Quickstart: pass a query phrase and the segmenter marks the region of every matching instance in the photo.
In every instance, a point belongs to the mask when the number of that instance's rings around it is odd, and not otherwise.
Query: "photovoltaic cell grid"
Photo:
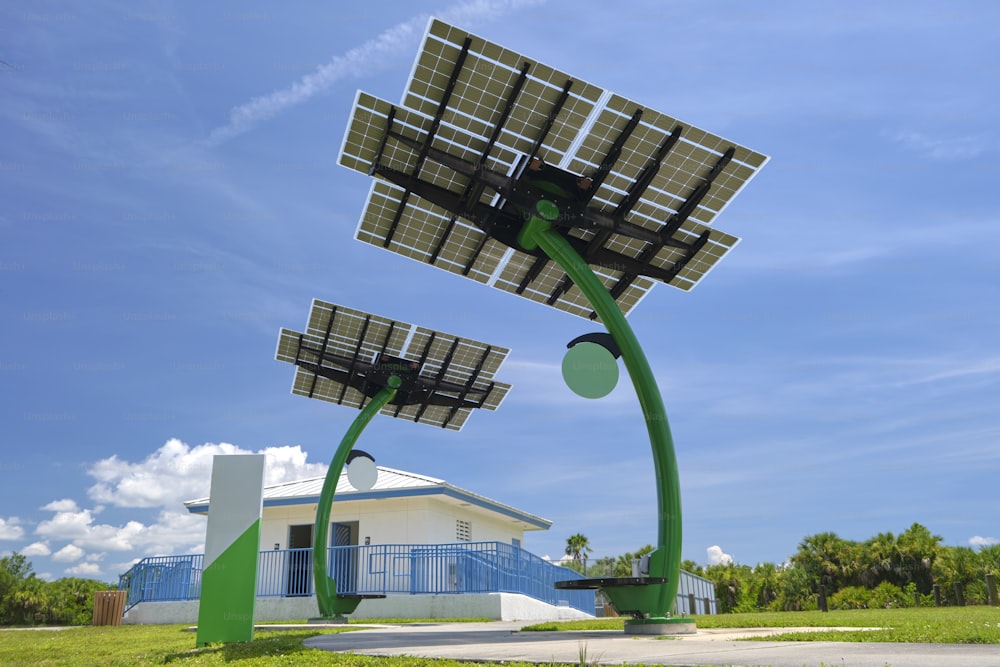
[[[371,364],[380,352],[416,362],[424,359],[419,377],[432,382],[436,379],[471,387],[470,400],[476,400],[488,391],[482,407],[494,411],[510,389],[510,385],[492,381],[509,350],[392,320],[315,299],[304,334],[282,328],[279,337],[276,359],[294,364],[299,360],[337,370],[346,370],[345,366],[330,361],[329,355]],[[358,389],[319,375],[297,364],[292,393],[361,409],[370,399]],[[381,409],[382,414],[411,420],[460,431],[473,408],[454,409],[449,406],[396,405],[390,404]],[[461,392],[436,389],[437,394],[458,398]],[[322,357],[313,350],[322,350],[328,357]]]
[[[425,143],[467,37],[472,42],[430,146],[476,163],[483,155],[523,66],[529,75],[483,164],[492,170],[510,175],[535,146],[547,122],[553,121],[536,153],[547,162],[581,175],[593,175],[637,109],[643,116],[622,147],[621,154],[591,200],[589,207],[612,215],[667,138],[680,126],[682,134],[624,220],[652,231],[660,231],[703,182],[726,151],[733,148],[733,157],[716,176],[709,190],[670,236],[688,245],[705,235],[704,244],[668,282],[689,291],[739,239],[708,226],[767,160],[765,156],[582,81],[436,20],[431,21],[400,107],[360,92],[339,159],[344,166],[378,176],[374,159],[382,146],[381,164],[411,174],[419,163],[419,150],[386,135],[390,110],[394,110],[393,131]],[[415,259],[583,317],[593,316],[590,304],[555,263],[550,261],[527,286],[522,285],[536,258],[487,238],[477,226],[391,183],[375,179],[359,225],[356,238]],[[658,246],[613,232],[597,239],[602,247],[671,272],[689,251],[669,245]],[[627,314],[657,281],[628,274],[613,263],[591,266]],[[416,176],[459,195],[467,189],[468,178],[431,159],[424,160]],[[595,233],[575,228],[568,234],[589,243]],[[487,187],[479,201],[495,205],[496,194]],[[564,106],[553,115],[567,82],[571,82]]]

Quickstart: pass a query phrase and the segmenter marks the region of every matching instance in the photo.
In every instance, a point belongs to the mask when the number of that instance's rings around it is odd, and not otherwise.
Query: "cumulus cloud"
[[[707,548],[708,565],[729,564],[733,563],[733,558],[730,554],[724,553],[721,547],[717,545],[714,545]]]
[[[94,520],[91,510],[85,509],[77,511],[74,502],[73,509],[59,510],[52,519],[42,521],[36,526],[35,533],[41,536],[58,540],[71,540],[85,537],[89,533]],[[51,503],[42,509],[50,509],[54,506],[68,506]]]
[[[258,452],[266,456],[265,467],[265,484],[270,485],[299,480],[308,478],[325,476],[329,465],[325,463],[308,463],[307,458],[307,453],[301,450],[300,446],[283,446],[281,447],[270,447]]]
[[[207,443],[194,447],[172,438],[145,458],[134,461],[115,455],[96,462],[86,471],[97,482],[86,492],[95,505],[85,508],[69,497],[55,500],[40,508],[54,515],[37,523],[33,531],[41,539],[21,549],[21,553],[30,557],[50,557],[54,562],[75,564],[64,571],[64,575],[89,577],[121,573],[144,556],[203,553],[206,517],[190,514],[183,506],[184,501],[209,496],[212,464],[215,455],[261,454],[265,456],[265,484],[273,484],[326,475],[327,464],[309,462],[307,453],[298,446],[269,447],[255,452],[227,443]],[[149,514],[119,523],[99,521],[99,516],[106,506],[133,509],[157,510],[154,517]],[[17,518],[0,519],[0,539],[20,539],[26,534]],[[98,563],[108,553],[121,554],[120,561],[104,568]]]
[[[97,563],[89,562],[85,562],[66,569],[65,574],[82,577],[93,577],[101,575],[101,568]]]
[[[212,131],[208,141],[210,145],[218,144],[250,129],[259,122],[273,117],[284,110],[302,103],[344,79],[365,77],[390,67],[401,57],[407,57],[414,51],[429,16],[421,14],[392,26],[359,46],[334,57],[290,86],[255,98],[232,109],[227,124]],[[493,19],[519,7],[538,3],[532,0],[475,0],[454,5],[437,13],[443,20],[467,26]]]
[[[97,462],[87,472],[98,481],[88,491],[88,495],[95,501],[128,508],[178,508],[184,501],[209,496],[212,463],[215,455],[265,454],[265,485],[325,475],[327,465],[308,462],[306,453],[298,446],[269,447],[257,452],[245,450],[228,443],[207,443],[192,447],[176,439],[172,439],[138,463],[124,460],[115,455]]]
[[[969,539],[969,544],[974,547],[985,547],[1000,544],[1000,539],[993,537],[985,537],[976,535]]]
[[[323,463],[309,463],[307,454],[298,446],[269,447],[255,452],[227,443],[208,443],[192,446],[172,438],[142,460],[131,461],[116,455],[97,461],[86,472],[97,481],[87,492],[95,506],[87,508],[68,498],[54,500],[41,508],[54,513],[52,517],[37,523],[34,532],[43,539],[24,548],[25,555],[48,556],[59,562],[75,562],[86,556],[87,561],[66,570],[66,575],[95,576],[101,574],[101,566],[96,563],[108,552],[134,556],[132,563],[145,556],[203,553],[206,517],[190,514],[183,506],[184,501],[209,496],[212,464],[215,455],[260,454],[265,455],[265,484],[273,484],[326,475],[327,465]],[[117,524],[99,521],[98,517],[106,505],[130,509],[158,509],[154,519],[145,522],[133,519]],[[7,529],[13,540],[22,537],[23,531],[15,518],[7,521],[0,520],[0,537]],[[69,543],[53,553],[52,543]],[[123,572],[129,567],[118,562],[116,572]]]
[[[63,499],[59,500],[53,501],[41,507],[40,509],[57,512],[69,512],[76,511],[78,507],[77,503],[71,499]]]
[[[73,562],[79,560],[84,557],[85,551],[73,544],[69,544],[52,554],[52,560],[59,562]]]
[[[24,534],[23,528],[19,525],[20,521],[17,517],[11,517],[7,519],[0,518],[0,540],[14,540],[21,539]]]
[[[20,553],[26,557],[39,556],[47,556],[51,554],[51,550],[46,542],[34,542],[20,550]]]

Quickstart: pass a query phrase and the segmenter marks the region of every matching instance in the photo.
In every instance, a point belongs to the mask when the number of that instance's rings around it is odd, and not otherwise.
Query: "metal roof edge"
[[[341,502],[442,495],[470,504],[525,523],[537,530],[547,530],[552,526],[552,521],[499,502],[450,484],[442,480],[404,471],[387,468],[382,469],[429,482],[426,486],[394,488],[365,491],[342,492],[334,496],[334,502]],[[314,504],[319,502],[320,495],[315,494],[306,496],[267,498],[263,499],[263,507],[277,507]],[[191,514],[207,514],[209,507],[209,497],[184,502],[185,506]],[[320,478],[318,477],[272,485],[265,488],[275,488],[286,485]]]

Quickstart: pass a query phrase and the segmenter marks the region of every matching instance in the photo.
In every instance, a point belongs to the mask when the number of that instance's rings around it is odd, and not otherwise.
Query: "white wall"
[[[363,545],[367,536],[372,544],[435,544],[456,542],[456,520],[461,519],[471,522],[471,542],[494,541],[511,543],[514,538],[523,541],[523,531],[518,524],[502,516],[484,509],[471,506],[463,507],[432,496],[409,498],[386,498],[375,500],[334,502],[331,512],[331,522],[359,522],[358,542]],[[282,550],[288,547],[288,526],[300,524],[314,524],[316,504],[292,506],[265,507],[263,511],[261,550],[271,550],[276,542]]]
[[[487,618],[495,620],[514,621],[575,620],[593,617],[570,607],[554,606],[526,596],[506,593],[439,595],[405,595],[376,599],[363,600],[351,619],[409,618]],[[194,600],[169,602],[142,602],[128,611],[123,622],[127,624],[156,624],[197,623],[199,601]],[[315,597],[298,597],[294,598],[257,598],[254,619],[256,623],[287,620],[302,620],[319,615]]]
[[[277,507],[264,507],[262,515],[261,542],[261,550],[272,550],[276,542],[281,550],[288,548],[288,526],[300,524],[313,524],[315,519],[315,511],[316,505],[304,505]]]

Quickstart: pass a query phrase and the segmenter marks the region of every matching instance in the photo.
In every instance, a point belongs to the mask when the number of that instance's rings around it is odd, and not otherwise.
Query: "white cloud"
[[[53,501],[41,507],[40,509],[57,512],[72,512],[78,509],[77,503],[71,499],[60,499],[62,500]]]
[[[943,370],[929,375],[912,380],[911,384],[928,383],[944,380],[973,378],[996,375],[1000,372],[1000,357],[992,357],[984,359],[960,360],[949,359],[942,362]]]
[[[53,519],[39,523],[35,533],[54,540],[69,540],[75,548],[108,551],[123,551],[143,550],[149,555],[167,555],[176,553],[178,549],[191,553],[204,539],[205,517],[190,514],[183,510],[164,510],[159,513],[156,523],[148,525],[133,520],[119,526],[107,524],[95,524],[91,510],[82,510],[78,512],[59,512]]]
[[[64,574],[85,577],[93,577],[101,574],[101,569],[98,564],[90,562],[85,562],[66,569]]]
[[[905,148],[933,159],[946,160],[955,160],[970,159],[992,149],[989,139],[983,136],[945,137],[931,136],[918,132],[904,132],[896,135],[894,139]]]
[[[88,491],[88,495],[96,501],[129,508],[146,508],[159,507],[172,509],[181,507],[184,501],[209,496],[212,463],[215,455],[262,454],[266,455],[265,472],[265,484],[274,484],[325,475],[326,464],[309,463],[305,452],[298,446],[269,447],[257,452],[248,451],[228,443],[207,443],[192,447],[176,439],[171,439],[142,461],[133,463],[122,459],[115,455],[97,462],[87,472],[98,481]]]
[[[46,542],[36,542],[27,546],[20,550],[20,553],[26,557],[37,556],[47,556],[51,554],[51,550]]]
[[[286,109],[298,105],[343,79],[351,77],[359,78],[383,69],[391,63],[391,58],[413,50],[420,32],[420,28],[426,21],[425,16],[419,16],[393,26],[359,46],[333,58],[327,63],[318,67],[312,73],[305,75],[289,87],[256,97],[232,109],[227,124],[212,131],[208,141],[211,146],[243,133],[261,121],[269,119]]]
[[[122,524],[99,523],[95,518],[104,508],[103,504],[84,509],[71,499],[59,499],[41,508],[55,513],[52,517],[37,524],[35,533],[45,539],[29,546],[32,555],[49,555],[51,542],[69,542],[52,555],[53,560],[68,562],[80,560],[88,551],[87,562],[66,570],[66,574],[93,576],[102,570],[91,562],[109,551],[135,557],[134,561],[146,556],[202,553],[204,549],[205,517],[191,514],[183,507],[183,501],[209,496],[213,458],[217,455],[250,454],[265,454],[265,484],[273,484],[326,475],[327,464],[309,462],[307,453],[298,446],[269,447],[254,453],[227,443],[207,443],[193,447],[173,438],[144,459],[132,462],[115,455],[94,463],[87,472],[98,482],[88,489],[88,495],[96,502],[126,508],[159,508],[154,521],[147,523],[131,519]],[[130,565],[125,565],[119,569],[123,573]]]
[[[35,533],[42,536],[58,540],[71,540],[84,537],[89,533],[93,522],[93,516],[91,510],[84,509],[79,511],[57,511],[53,518],[39,523],[36,527]]]
[[[73,543],[91,549],[104,549],[114,551],[126,551],[134,549],[136,545],[144,542],[143,533],[146,529],[145,525],[136,521],[129,521],[123,526],[116,526],[101,524],[88,526],[87,532],[82,536],[75,539]]]
[[[731,555],[724,553],[721,547],[717,545],[714,545],[707,548],[708,565],[729,564],[733,563],[733,558]]]
[[[342,80],[350,78],[361,78],[392,66],[395,59],[412,54],[428,20],[427,15],[421,14],[393,26],[359,46],[333,58],[288,87],[253,99],[232,109],[227,124],[212,131],[207,143],[215,145],[245,132],[261,121],[269,119],[288,108],[298,105]],[[444,20],[467,25],[489,20],[525,5],[538,4],[530,0],[475,0],[456,4],[436,14]]]
[[[0,540],[16,540],[22,538],[24,534],[23,528],[19,525],[20,521],[17,517],[11,517],[7,519],[0,518]]]
[[[308,454],[298,446],[283,446],[279,447],[270,447],[258,452],[266,456],[265,469],[265,484],[270,485],[299,480],[311,477],[325,476],[329,465],[325,463],[311,463],[307,461]]]
[[[69,544],[52,554],[52,560],[59,562],[73,562],[81,559],[85,554],[84,550],[72,544]]]
[[[128,538],[132,548],[140,550],[143,556],[202,553],[205,536],[206,521],[204,516],[192,515],[182,508],[178,510],[163,510],[159,513],[155,522],[143,528]]]
[[[985,537],[976,535],[969,539],[969,544],[974,547],[985,547],[1000,544],[1000,539],[993,537]]]

